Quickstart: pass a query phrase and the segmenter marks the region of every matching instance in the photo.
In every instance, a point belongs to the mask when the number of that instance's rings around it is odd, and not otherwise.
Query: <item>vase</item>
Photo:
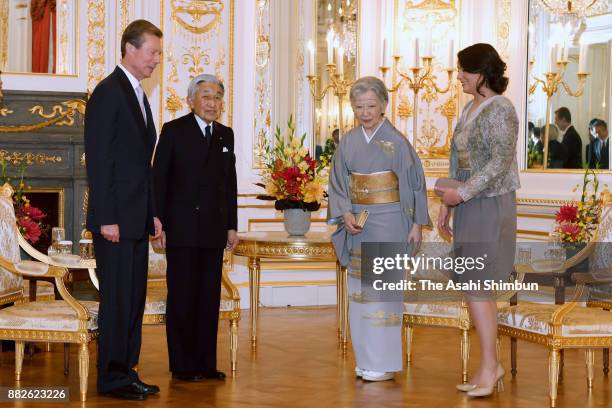
[[[309,230],[311,221],[311,212],[300,209],[283,209],[284,215],[284,226],[287,233],[291,236],[303,236]]]

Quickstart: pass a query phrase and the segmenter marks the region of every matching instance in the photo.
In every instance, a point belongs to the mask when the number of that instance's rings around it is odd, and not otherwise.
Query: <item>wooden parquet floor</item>
[[[228,378],[225,382],[209,381],[197,383],[181,383],[172,380],[168,372],[165,326],[145,326],[139,371],[143,381],[160,385],[162,393],[143,402],[127,402],[98,396],[95,391],[95,345],[91,346],[92,355],[88,399],[83,405],[78,400],[78,365],[74,346],[71,357],[71,372],[67,378],[62,374],[63,348],[56,344],[51,351],[38,353],[30,360],[26,355],[21,383],[22,387],[70,385],[71,404],[0,404],[0,406],[39,407],[53,406],[86,407],[118,407],[131,406],[193,408],[200,407],[311,407],[316,408],[339,407],[462,407],[466,408],[505,407],[547,407],[547,351],[542,347],[522,342],[518,345],[518,375],[514,380],[507,374],[505,392],[486,399],[472,400],[454,388],[460,377],[459,332],[448,329],[420,328],[415,329],[413,363],[392,381],[369,383],[354,378],[354,362],[351,352],[344,358],[337,342],[335,324],[335,308],[323,308],[295,308],[261,309],[258,352],[254,356],[250,350],[248,317],[244,318],[240,327],[238,372],[235,378]],[[559,390],[559,407],[608,407],[612,405],[611,380],[602,373],[601,351],[596,352],[596,373],[593,390],[587,391],[583,351],[571,350],[566,352],[564,378]],[[3,352],[0,361],[0,386],[13,386],[14,356],[12,352]],[[219,338],[219,369],[229,374],[229,347],[226,322],[222,322]],[[509,340],[504,337],[502,345],[503,363],[509,373]],[[472,335],[471,369],[475,367],[478,360],[477,336]]]

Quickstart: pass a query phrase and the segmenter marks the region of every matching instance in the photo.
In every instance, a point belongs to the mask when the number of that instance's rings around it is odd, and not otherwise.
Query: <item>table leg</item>
[[[251,345],[253,350],[256,350],[257,336],[257,323],[258,313],[259,295],[260,273],[260,259],[257,257],[249,257],[248,265],[249,273],[250,301],[251,327]]]
[[[341,336],[341,342],[342,346],[343,354],[346,354],[347,350],[348,327],[348,311],[349,307],[348,300],[348,273],[347,268],[343,267],[341,271],[342,281],[341,289],[342,301],[342,324],[343,324]]]
[[[342,267],[338,260],[336,262],[336,289],[337,311],[337,328],[338,338],[341,339],[342,337],[342,330],[343,324],[342,317],[343,319],[342,306]]]

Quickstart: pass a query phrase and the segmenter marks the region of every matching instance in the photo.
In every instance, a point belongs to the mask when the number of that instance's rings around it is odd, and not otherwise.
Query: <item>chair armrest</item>
[[[226,271],[224,269],[222,272],[222,285],[223,287],[227,292],[232,300],[236,300],[239,301],[240,299],[239,291],[230,279]]]
[[[36,249],[18,232],[18,237],[19,245],[24,251],[34,259],[41,262],[48,264],[52,263],[48,255],[46,255]]]
[[[612,268],[607,268],[605,269],[595,269],[588,272],[580,273],[574,273],[570,276],[574,282],[578,284],[591,285],[597,285],[608,284],[612,283]]]
[[[25,264],[21,262],[16,263],[11,261],[4,257],[0,256],[0,267],[1,267],[15,274],[24,276],[39,277],[48,277],[63,278],[67,272],[67,268],[57,267],[42,263],[44,265],[48,267],[45,272],[38,271],[34,271],[30,272],[24,267],[19,267],[19,264]]]

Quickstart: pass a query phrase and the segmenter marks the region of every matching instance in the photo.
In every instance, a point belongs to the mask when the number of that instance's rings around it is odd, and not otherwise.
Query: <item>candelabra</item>
[[[331,90],[338,100],[338,116],[340,136],[342,136],[345,132],[343,114],[342,103],[350,88],[353,82],[346,79],[344,73],[337,71],[336,64],[332,63],[327,63],[326,68],[330,83],[317,96],[317,88],[316,86],[319,79],[315,74],[306,75],[309,82],[311,94],[316,102],[320,102],[327,94]]]
[[[568,95],[574,97],[580,97],[583,93],[586,79],[589,74],[581,70],[577,74],[578,83],[576,91],[572,91],[567,83],[563,79],[568,62],[568,59],[557,61],[557,71],[551,70],[545,73],[545,79],[541,79],[534,76],[534,82],[529,86],[528,91],[530,95],[534,94],[540,84],[546,96],[547,100],[546,105],[546,124],[544,134],[543,167],[547,169],[548,157],[549,129],[552,105],[551,101],[553,96],[558,90],[561,85]],[[530,61],[531,66],[534,61]]]
[[[406,82],[408,86],[413,92],[413,107],[412,111],[413,121],[413,132],[414,136],[413,140],[415,144],[418,137],[418,97],[421,90],[425,88],[432,90],[439,94],[446,94],[451,88],[455,69],[451,67],[445,69],[448,76],[448,82],[445,88],[439,87],[436,82],[437,78],[433,72],[433,56],[427,56],[421,57],[424,66],[412,67],[407,71],[402,71],[399,66],[401,56],[393,55],[391,86],[388,91],[395,94],[402,86]],[[390,68],[386,66],[382,66],[378,68],[382,72],[383,82],[386,82],[386,75]]]

